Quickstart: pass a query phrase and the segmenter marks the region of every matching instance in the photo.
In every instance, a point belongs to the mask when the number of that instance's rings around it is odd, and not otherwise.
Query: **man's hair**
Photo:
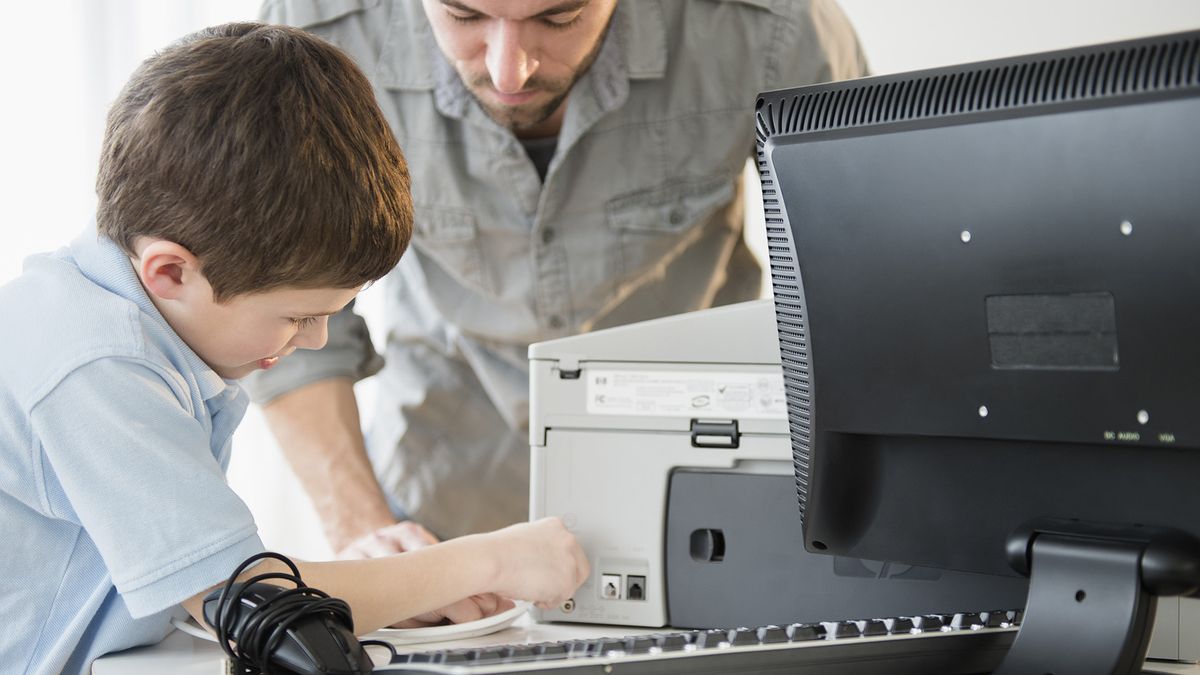
[[[332,45],[299,29],[253,23],[234,23],[209,28],[186,37],[145,61],[135,72],[110,110],[97,179],[97,229],[133,256],[136,238],[146,236],[174,241],[195,254],[218,302],[243,294],[282,288],[356,288],[384,276],[398,262],[412,235],[412,209],[407,168],[400,149],[376,103],[371,86],[349,57]]]

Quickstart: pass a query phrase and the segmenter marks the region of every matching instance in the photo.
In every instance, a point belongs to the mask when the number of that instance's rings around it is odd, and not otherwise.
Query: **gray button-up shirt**
[[[531,342],[758,297],[760,269],[742,240],[743,206],[739,178],[754,145],[753,102],[758,91],[863,75],[866,65],[852,28],[832,0],[620,0],[595,61],[572,89],[557,146],[544,183],[518,140],[479,107],[437,47],[420,2],[413,0],[271,0],[263,7],[265,20],[304,26],[349,51],[371,79],[410,166],[416,217],[413,245],[386,282],[388,298],[386,364],[367,444],[382,487],[413,517],[444,537],[493,528],[526,518],[528,501],[527,347]],[[359,379],[381,368],[362,320],[348,311],[331,321],[329,345],[319,352],[299,352],[246,383],[259,401],[324,378],[341,376]]]

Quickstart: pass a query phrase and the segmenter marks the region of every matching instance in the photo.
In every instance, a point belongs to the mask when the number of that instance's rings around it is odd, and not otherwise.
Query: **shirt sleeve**
[[[241,381],[255,403],[267,403],[281,395],[321,380],[336,378],[346,378],[357,381],[379,372],[384,364],[384,358],[374,350],[365,321],[352,311],[353,302],[329,320],[327,344],[321,350],[297,350],[268,371],[259,371]]]
[[[80,524],[97,548],[118,591],[135,619],[164,610],[226,579],[241,561],[263,550],[251,512],[228,485],[213,450],[210,432],[190,411],[190,399],[178,397],[166,378],[170,376],[142,360],[108,358],[91,362],[68,375],[31,410],[30,419],[41,449],[43,488],[51,515]]]
[[[781,47],[772,51],[774,62],[769,66],[768,79],[769,89],[778,89],[816,83],[858,78],[869,74],[868,64],[854,27],[834,0],[810,0],[810,2],[787,2],[783,4],[792,21],[781,25]]]

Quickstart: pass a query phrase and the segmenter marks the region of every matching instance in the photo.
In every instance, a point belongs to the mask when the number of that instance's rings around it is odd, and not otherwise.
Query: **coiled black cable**
[[[239,565],[219,592],[215,620],[210,620],[222,648],[245,675],[269,674],[276,671],[271,662],[272,656],[292,628],[299,622],[325,613],[352,632],[353,622],[348,604],[304,583],[295,564],[285,556],[270,551],[250,557]],[[281,561],[290,568],[291,574],[272,572],[258,575],[241,582],[237,580],[246,568],[258,561],[269,558]],[[255,584],[272,579],[288,581],[294,584],[294,588],[287,589],[273,585],[272,595],[265,598],[261,592],[262,586],[255,588]],[[243,596],[255,593],[257,602],[243,603]]]

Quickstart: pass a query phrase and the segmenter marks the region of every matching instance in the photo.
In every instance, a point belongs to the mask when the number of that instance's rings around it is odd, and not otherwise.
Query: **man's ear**
[[[198,259],[186,248],[169,240],[155,239],[140,247],[139,256],[133,260],[139,276],[148,292],[162,300],[178,300],[194,285],[200,270]]]

